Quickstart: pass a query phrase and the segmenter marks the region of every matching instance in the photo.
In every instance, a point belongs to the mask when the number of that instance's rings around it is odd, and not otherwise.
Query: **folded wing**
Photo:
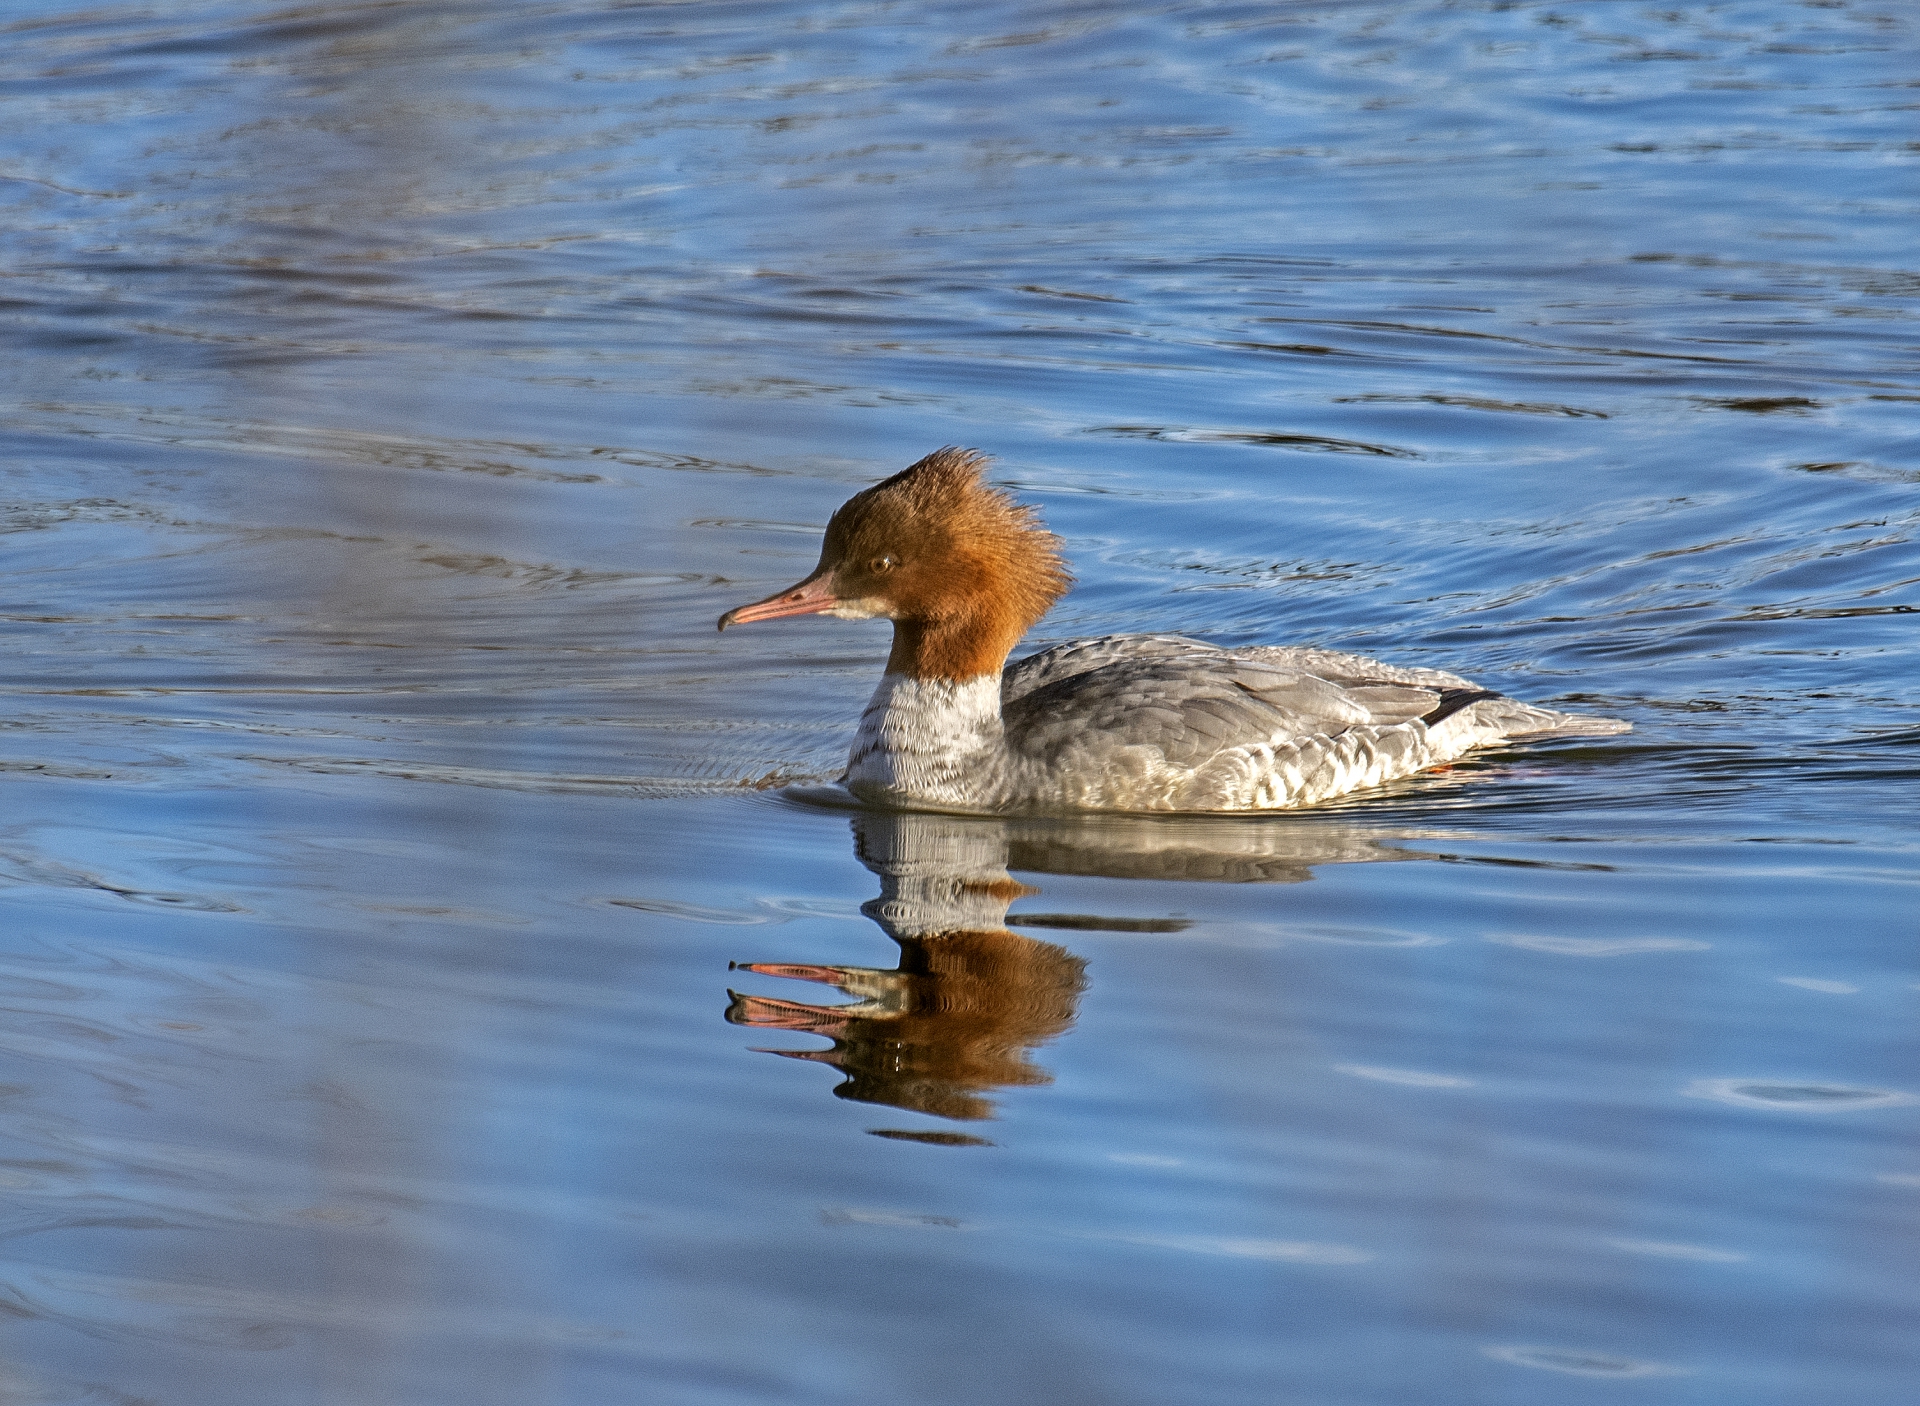
[[[1196,765],[1219,749],[1284,738],[1337,734],[1358,725],[1388,726],[1423,717],[1441,706],[1448,693],[1474,687],[1464,679],[1435,670],[1401,670],[1358,656],[1330,651],[1259,646],[1229,650],[1174,636],[1121,635],[1069,642],[1008,667],[1001,690],[1009,734],[1047,752],[1070,743],[1076,735],[1091,732],[1120,745],[1156,745],[1174,765]]]

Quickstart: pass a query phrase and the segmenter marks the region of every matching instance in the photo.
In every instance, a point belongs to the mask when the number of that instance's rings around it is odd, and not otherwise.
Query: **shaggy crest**
[[[1072,586],[1059,538],[1044,528],[1034,507],[1020,504],[983,479],[988,457],[976,450],[945,447],[853,497],[832,516],[823,545],[823,561],[860,564],[894,555],[904,569],[901,596],[912,595],[918,618],[936,621],[977,610],[981,595],[992,594],[994,611],[1014,628],[1009,647]]]

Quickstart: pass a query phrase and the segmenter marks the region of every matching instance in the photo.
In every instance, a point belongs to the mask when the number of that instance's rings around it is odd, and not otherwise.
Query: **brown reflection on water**
[[[1016,934],[1005,925],[1011,901],[1038,891],[1010,877],[1004,829],[936,816],[862,816],[855,821],[856,849],[863,863],[881,877],[882,894],[862,907],[902,949],[895,969],[775,962],[743,964],[738,970],[823,983],[855,999],[852,1004],[820,1005],[730,992],[729,1022],[760,1028],[806,1031],[834,1041],[827,1050],[772,1050],[768,1053],[832,1065],[846,1076],[836,1096],[959,1120],[992,1118],[991,1090],[1051,1082],[1030,1053],[1071,1029],[1085,983],[1085,962],[1062,947]]]
[[[993,1117],[993,1104],[981,1094],[994,1088],[1046,1084],[1051,1077],[1028,1058],[1031,1050],[1070,1029],[1084,982],[1084,961],[1059,947],[1002,930],[945,933],[900,941],[903,956],[898,969],[771,963],[748,964],[739,969],[824,983],[860,999],[853,1005],[825,1006],[736,994],[726,1016],[733,1024],[799,1030],[830,1036],[831,1050],[767,1052],[832,1065],[848,1076],[835,1094],[854,1101],[886,1104],[947,1118],[973,1120]]]

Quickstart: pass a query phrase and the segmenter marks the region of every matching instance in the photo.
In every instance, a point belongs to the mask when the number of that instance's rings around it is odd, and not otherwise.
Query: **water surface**
[[[4,478],[0,480],[0,1166],[4,1395],[24,1403],[1141,1403],[1906,1403],[1919,1368],[1910,1227],[1920,1206],[1917,893],[1920,315],[1916,18],[1895,3],[979,4],[17,2],[0,23]],[[1531,700],[1631,718],[1631,737],[1501,752],[1318,813],[1239,820],[1002,821],[849,815],[782,790],[832,775],[887,645],[882,626],[809,619],[714,635],[713,618],[806,572],[827,514],[855,489],[946,443],[977,445],[1066,538],[1081,583],[1035,640],[1131,628],[1337,647],[1458,671]]]

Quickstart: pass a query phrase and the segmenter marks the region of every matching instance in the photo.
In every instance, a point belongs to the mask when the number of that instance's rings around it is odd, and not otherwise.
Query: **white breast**
[[[994,806],[1004,800],[1007,760],[1000,710],[1000,678],[992,675],[966,680],[921,680],[891,673],[884,675],[862,715],[842,783],[862,799],[878,802],[932,804],[970,810]]]

